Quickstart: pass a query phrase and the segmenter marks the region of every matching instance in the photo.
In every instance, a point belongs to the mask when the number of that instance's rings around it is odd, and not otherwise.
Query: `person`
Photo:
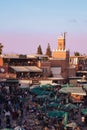
[[[78,126],[74,129],[77,130],[81,130],[79,126]]]
[[[82,123],[82,127],[84,125],[85,121],[85,117],[83,115],[81,118]]]
[[[46,126],[42,129],[45,130],[49,130],[47,126]]]
[[[26,116],[29,112],[29,105],[27,105],[26,108]]]
[[[87,124],[87,116],[85,116],[85,124]]]
[[[6,128],[11,128],[10,119],[8,116],[6,119]]]
[[[0,129],[1,127],[1,117],[0,119]]]

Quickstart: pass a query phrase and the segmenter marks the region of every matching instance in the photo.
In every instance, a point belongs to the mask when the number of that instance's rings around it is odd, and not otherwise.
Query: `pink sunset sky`
[[[58,46],[57,41],[61,33],[67,32],[66,39],[66,47],[67,51],[69,49],[71,53],[77,51],[81,53],[82,54],[87,54],[87,9],[86,4],[87,6],[87,0],[81,1],[83,0],[66,0],[66,3],[65,0],[42,0],[44,1],[38,0],[30,0],[32,1],[26,0],[16,0],[14,1],[10,0],[0,1],[0,2],[0,43],[4,44],[3,53],[29,54],[34,54],[37,52],[37,48],[40,44],[41,45],[43,53],[45,53],[48,43],[50,43],[51,50],[56,49],[57,49]]]
[[[3,53],[9,53],[26,54],[35,54],[37,52],[37,48],[39,45],[40,44],[42,48],[43,53],[45,54],[48,43],[50,43],[51,50],[56,49],[57,49],[58,45],[58,41],[57,41],[60,34],[56,35],[58,34],[45,34],[47,33],[41,34],[19,34],[15,33],[15,34],[10,33],[8,34],[3,34],[3,35],[1,34],[0,36],[1,42],[4,46],[3,51]],[[86,54],[87,40],[86,34],[74,34],[74,35],[70,33],[67,33],[66,38],[66,47],[67,51],[69,49],[71,54],[75,51],[77,51],[81,53],[82,54]]]

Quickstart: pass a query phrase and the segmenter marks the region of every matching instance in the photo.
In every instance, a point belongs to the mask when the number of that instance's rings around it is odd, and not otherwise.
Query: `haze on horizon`
[[[83,0],[13,0],[15,1],[9,0],[1,0],[0,3],[0,43],[4,44],[3,53],[7,53],[28,54],[32,54],[36,53],[38,45],[40,44],[42,48],[44,54],[48,44],[50,42],[51,50],[56,49],[57,49],[57,40],[60,34],[66,32],[67,32],[66,39],[66,49],[69,49],[71,53],[72,52],[77,51],[81,53],[82,54],[87,54],[87,6],[87,0],[81,1]]]

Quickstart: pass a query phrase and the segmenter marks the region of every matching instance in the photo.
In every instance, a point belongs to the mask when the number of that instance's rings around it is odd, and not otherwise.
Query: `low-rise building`
[[[70,56],[70,58],[69,62],[70,66],[74,66],[76,70],[76,76],[81,76],[82,78],[83,75],[87,76],[87,56],[85,55],[81,56]]]
[[[38,77],[39,78],[47,78],[52,77],[56,79],[63,79],[67,81],[69,77],[70,73],[69,60],[69,52],[70,51],[66,50],[66,45],[65,41],[66,41],[65,37],[65,33],[64,32],[64,36],[60,36],[58,39],[58,45],[57,49],[55,49],[52,53],[52,58],[47,57],[49,56],[43,55],[36,55],[38,54],[32,55],[12,55],[14,54],[9,55],[7,54],[2,56],[0,61],[0,73],[1,71],[0,75],[3,74],[1,75],[5,74],[8,77],[12,76],[10,75],[14,75],[18,78],[24,78],[26,79]],[[72,75],[74,74],[72,70]]]

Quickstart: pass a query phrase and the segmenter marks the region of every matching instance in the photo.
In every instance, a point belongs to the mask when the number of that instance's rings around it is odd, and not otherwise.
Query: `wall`
[[[61,74],[63,77],[64,78],[68,78],[69,72],[69,61],[68,63],[66,59],[64,60],[57,60],[53,59],[52,61],[51,59],[51,67],[61,67]]]
[[[4,58],[0,57],[0,66],[3,66],[3,59]]]

